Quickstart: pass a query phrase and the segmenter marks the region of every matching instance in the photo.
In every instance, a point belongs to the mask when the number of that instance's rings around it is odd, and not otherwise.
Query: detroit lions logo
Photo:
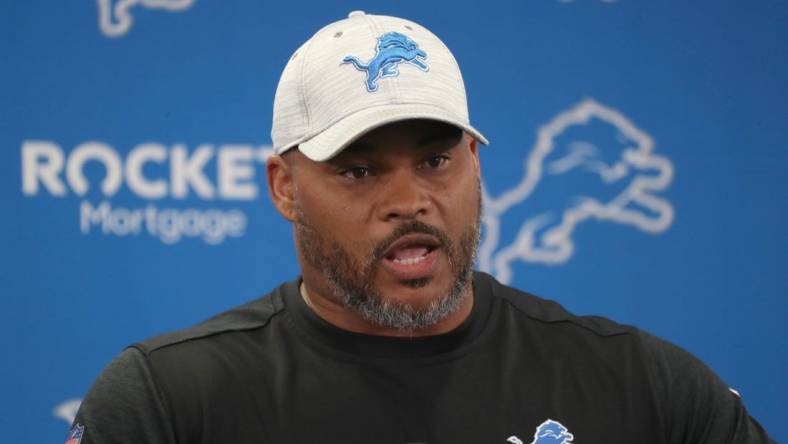
[[[590,99],[585,99],[539,128],[537,140],[527,153],[523,162],[524,171],[521,180],[496,196],[483,184],[484,211],[482,217],[484,237],[479,249],[479,268],[492,274],[505,283],[511,282],[516,272],[516,266],[519,262],[558,265],[567,262],[575,251],[574,233],[580,226],[591,221],[613,223],[632,227],[649,234],[660,234],[670,227],[674,217],[672,204],[660,194],[667,189],[673,179],[673,165],[669,159],[656,153],[654,139],[621,113]]]
[[[375,92],[378,88],[377,80],[388,77],[394,77],[399,75],[398,67],[399,63],[408,63],[425,72],[428,71],[428,67],[424,62],[428,55],[419,48],[418,44],[403,34],[396,32],[390,32],[380,36],[377,43],[375,56],[366,63],[361,62],[357,57],[347,56],[343,59],[342,64],[352,64],[356,69],[367,73],[365,84],[368,92]]]
[[[534,435],[534,440],[530,444],[571,444],[574,438],[573,434],[569,433],[567,428],[558,422],[550,419],[548,419],[538,426]],[[515,435],[509,437],[506,441],[513,444],[524,444],[524,442]]]
[[[99,11],[99,26],[101,31],[108,37],[119,37],[125,35],[130,29],[133,23],[133,18],[129,10],[138,5],[148,9],[156,10],[164,10],[172,12],[182,11],[191,7],[195,0],[97,0]]]
[[[536,431],[534,434],[534,439],[531,444],[571,444],[574,438],[573,434],[569,433],[567,428],[560,423],[550,419],[548,419],[538,426]]]

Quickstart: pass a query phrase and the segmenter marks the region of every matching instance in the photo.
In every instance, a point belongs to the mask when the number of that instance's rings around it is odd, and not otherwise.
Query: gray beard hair
[[[343,280],[335,268],[327,270],[326,276],[333,296],[345,306],[354,310],[364,319],[378,326],[392,328],[402,331],[411,331],[423,329],[434,325],[459,310],[467,294],[468,285],[472,276],[472,264],[476,246],[478,242],[478,230],[472,229],[473,233],[466,233],[471,249],[465,252],[469,257],[464,260],[450,253],[452,249],[447,247],[450,267],[455,272],[455,279],[448,293],[431,301],[424,307],[416,307],[411,304],[384,299],[377,290],[368,284],[362,288],[354,287]],[[412,288],[419,288],[428,284],[429,279],[417,279],[405,283]]]
[[[375,325],[407,332],[424,329],[432,326],[458,311],[467,295],[472,276],[472,265],[480,238],[480,223],[479,216],[462,236],[457,246],[442,230],[415,220],[404,223],[396,228],[391,235],[374,247],[364,262],[360,263],[338,244],[325,238],[307,222],[300,208],[296,207],[296,241],[302,258],[321,271],[327,281],[331,299],[356,312],[365,320]],[[395,241],[406,233],[428,233],[438,238],[448,257],[450,269],[454,272],[454,283],[445,295],[435,299],[423,307],[383,298],[373,283],[373,276],[384,251]],[[416,279],[405,283],[412,288],[419,288],[428,284],[430,279]],[[479,195],[479,207],[482,202]]]
[[[436,324],[450,315],[458,311],[466,295],[466,290],[470,277],[470,272],[456,280],[448,294],[432,301],[425,308],[417,308],[405,303],[400,303],[384,300],[378,295],[369,295],[355,304],[347,295],[343,299],[344,304],[354,309],[366,320],[378,326],[392,328],[402,331],[414,331],[427,328]]]

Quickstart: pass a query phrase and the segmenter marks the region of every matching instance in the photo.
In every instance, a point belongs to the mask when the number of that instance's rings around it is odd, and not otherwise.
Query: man
[[[355,13],[322,29],[293,54],[282,75],[275,99],[272,136],[275,152],[267,166],[270,195],[278,211],[293,224],[301,276],[264,297],[191,328],[132,345],[110,364],[86,397],[69,437],[73,442],[254,443],[667,443],[769,442],[769,438],[722,381],[691,355],[646,333],[599,318],[575,317],[556,304],[501,285],[488,275],[471,271],[478,239],[481,202],[478,145],[487,141],[469,122],[464,88],[457,64],[445,45],[426,29],[408,20]]]

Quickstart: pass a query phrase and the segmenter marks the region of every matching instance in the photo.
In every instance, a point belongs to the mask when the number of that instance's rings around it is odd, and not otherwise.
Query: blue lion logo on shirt
[[[366,71],[367,75],[365,84],[368,91],[373,92],[378,89],[377,80],[388,77],[394,77],[399,75],[398,67],[399,63],[409,63],[423,71],[428,71],[428,67],[423,61],[427,58],[427,54],[419,48],[418,44],[407,36],[398,32],[389,32],[378,37],[375,56],[368,63],[364,63],[354,56],[347,56],[343,59],[342,64],[352,64],[358,71]]]
[[[569,433],[567,428],[560,423],[550,419],[548,419],[537,427],[533,440],[530,444],[571,444],[574,438],[573,434]],[[513,444],[526,444],[515,435],[508,437],[506,441]]]
[[[570,433],[568,429],[559,422],[550,419],[540,424],[536,429],[536,433],[534,433],[534,441],[530,444],[572,444],[572,440],[576,437]]]
[[[569,433],[567,428],[560,423],[554,420],[548,419],[537,427],[537,429],[534,435],[534,440],[532,444],[570,444],[574,438],[573,434]]]

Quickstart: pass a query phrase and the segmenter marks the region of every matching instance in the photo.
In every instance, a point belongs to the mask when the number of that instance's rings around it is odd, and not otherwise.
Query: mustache
[[[413,220],[405,223],[398,226],[385,238],[376,244],[372,251],[372,259],[375,261],[382,259],[383,253],[395,242],[402,237],[408,234],[418,233],[431,235],[438,239],[441,247],[451,251],[453,243],[446,232],[436,227],[417,220]]]

